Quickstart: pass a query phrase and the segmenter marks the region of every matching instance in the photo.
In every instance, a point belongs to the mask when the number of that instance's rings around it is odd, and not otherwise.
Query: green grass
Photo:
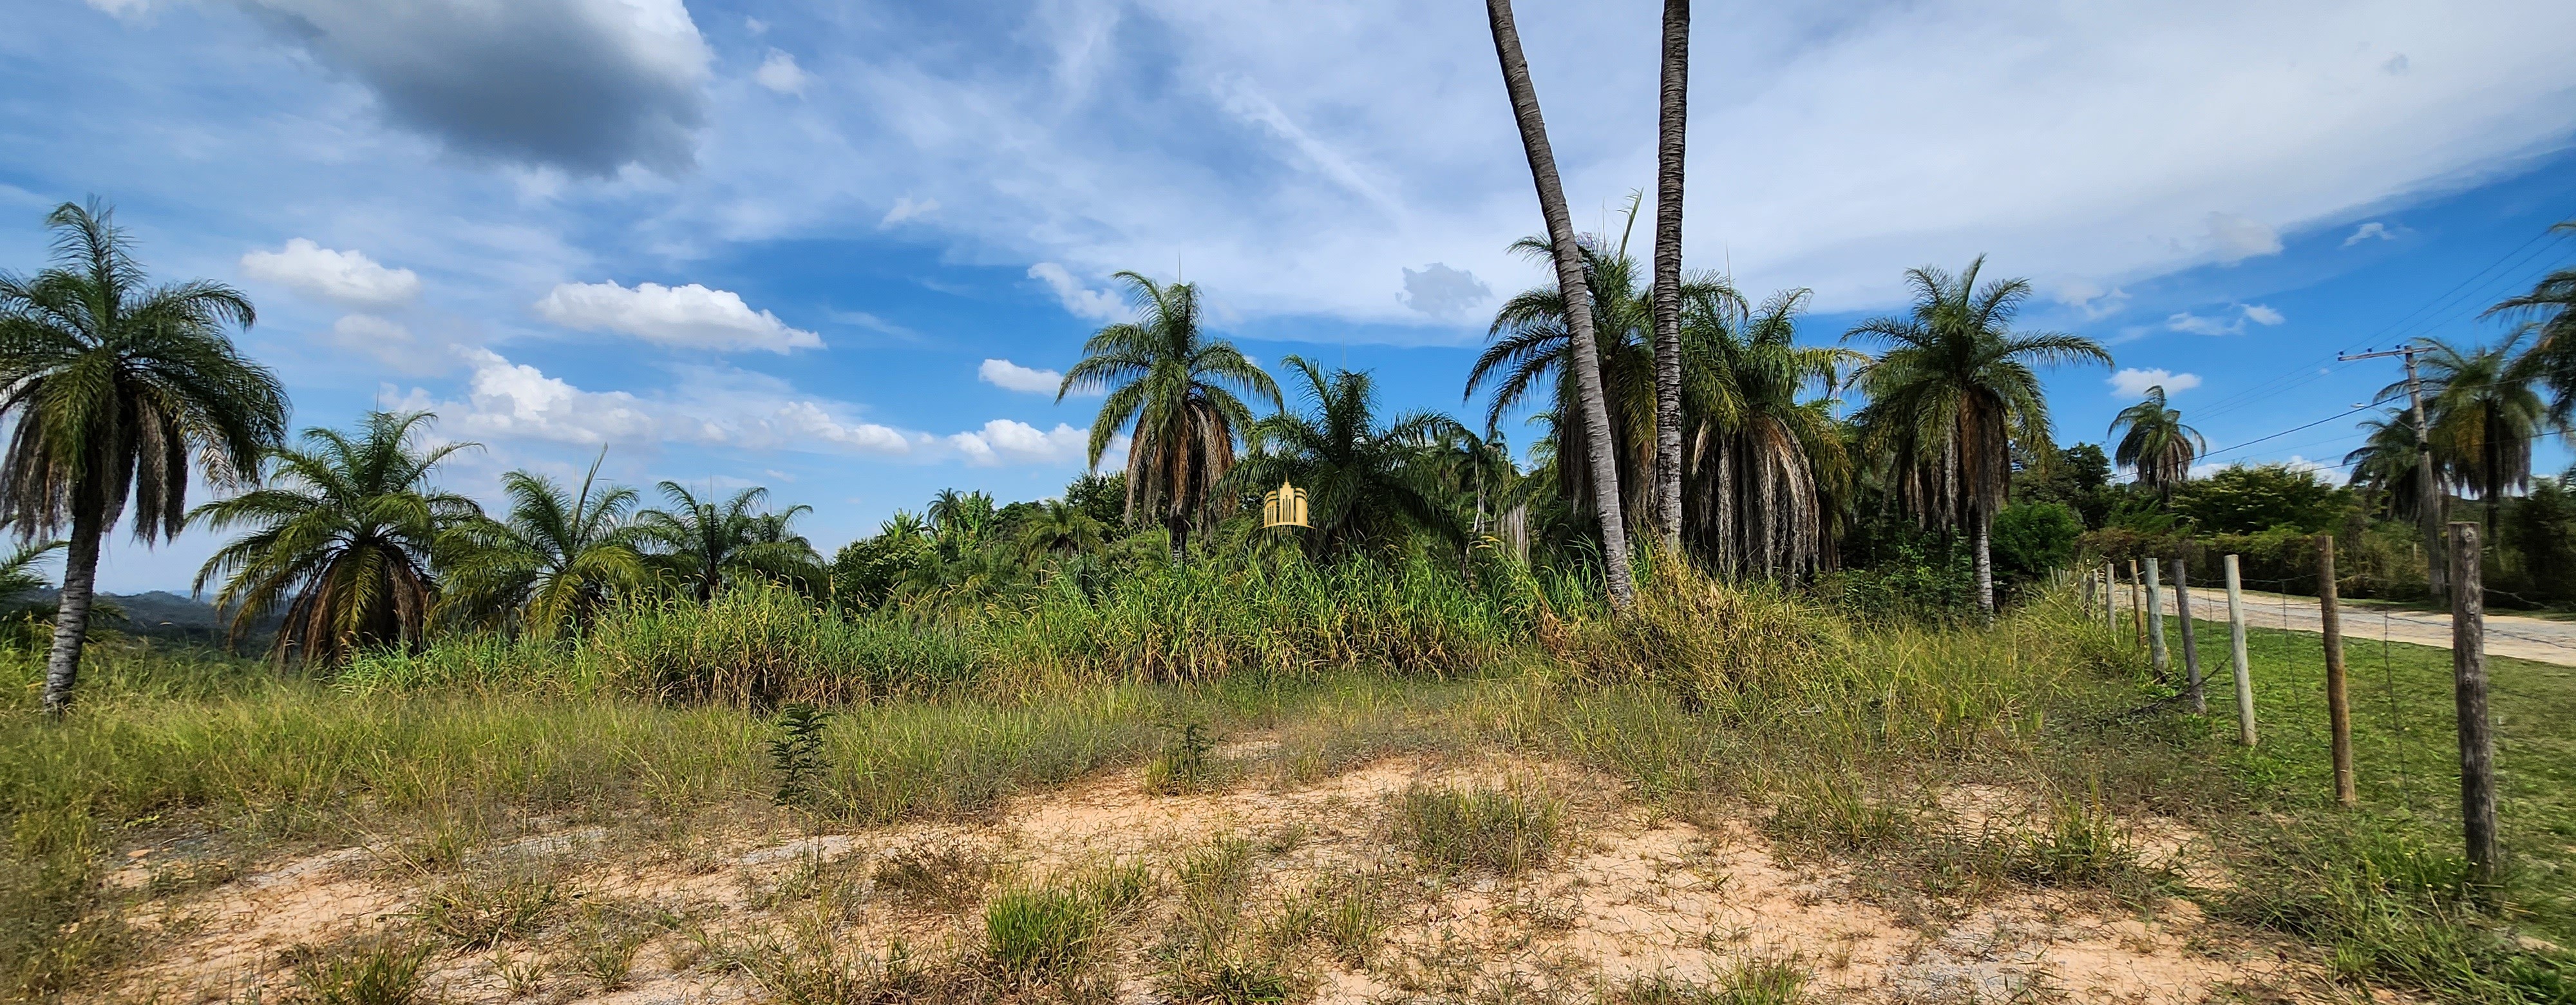
[[[2566,956],[2514,945],[2515,933],[2575,945],[2576,670],[2493,659],[2509,870],[2495,892],[2459,888],[2447,653],[2349,643],[2364,807],[2351,813],[2332,806],[2315,637],[2257,630],[2251,637],[2263,746],[2234,747],[2224,630],[2200,632],[2212,715],[2141,709],[2164,696],[2133,647],[2051,598],[1983,630],[1855,629],[1810,603],[1762,591],[1736,592],[1657,574],[1634,632],[1534,583],[1468,589],[1400,575],[1298,573],[1258,585],[1268,598],[1234,613],[1221,601],[1256,573],[1219,569],[1174,575],[1167,596],[1114,591],[1086,609],[1065,598],[983,616],[924,615],[906,646],[963,646],[965,664],[927,656],[787,610],[746,609],[747,625],[684,612],[635,613],[582,649],[466,640],[327,683],[281,678],[263,665],[102,645],[88,665],[80,707],[67,721],[41,719],[29,707],[33,654],[0,654],[0,977],[7,996],[41,999],[114,968],[131,945],[116,922],[129,897],[98,882],[126,847],[190,828],[209,831],[232,861],[290,845],[392,836],[449,897],[418,919],[450,946],[481,944],[559,908],[478,894],[468,852],[539,817],[653,833],[710,813],[749,825],[806,826],[772,805],[765,698],[867,696],[829,720],[810,812],[839,827],[992,814],[1005,798],[1170,753],[1174,723],[1201,723],[1218,736],[1272,730],[1281,748],[1254,776],[1306,782],[1388,753],[1517,753],[1593,767],[1629,781],[1630,797],[1681,815],[1751,799],[1781,844],[1864,862],[1923,898],[1961,905],[2008,881],[2131,890],[2135,849],[2116,821],[2160,813],[2209,833],[2236,887],[2192,893],[2222,916],[2288,933],[2348,980],[2416,989],[2456,1002],[2565,1002]],[[1431,868],[1515,871],[1539,864],[1564,841],[1562,814],[1543,793],[1499,790],[1409,792],[1389,812],[1389,834]],[[986,917],[993,960],[1045,970],[1153,884],[1140,870],[995,898]],[[2054,812],[1986,847],[1935,845],[1937,794],[1969,781],[2047,795]],[[970,977],[888,961],[822,969],[749,946],[734,954],[778,995],[825,1001],[857,987],[938,986]],[[1373,956],[1390,911],[1374,877],[1316,891],[1296,930],[1348,962]],[[1213,942],[1188,987],[1213,1000],[1258,999],[1294,974]],[[982,901],[983,872],[923,859],[917,884],[891,859],[874,876],[878,888],[954,910]],[[1240,866],[1214,860],[1175,879],[1215,888]],[[591,983],[615,971],[611,938]],[[1360,598],[1335,609],[1328,591],[1348,587]],[[1923,866],[1944,853],[1973,869]]]

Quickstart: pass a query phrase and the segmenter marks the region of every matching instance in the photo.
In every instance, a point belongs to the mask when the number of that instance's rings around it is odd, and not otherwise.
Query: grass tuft
[[[1057,977],[1080,971],[1092,960],[1103,925],[1098,906],[1075,892],[1055,889],[1009,890],[996,897],[985,909],[986,953],[1004,973],[1018,977]]]
[[[1565,812],[1562,802],[1550,796],[1526,794],[1515,788],[1478,787],[1459,790],[1415,786],[1398,797],[1393,824],[1396,840],[1424,865],[1447,870],[1484,870],[1514,876],[1549,862],[1563,837]]]
[[[295,998],[302,1005],[413,1005],[420,1000],[425,967],[433,948],[389,933],[325,946],[300,946],[288,952],[294,969]]]

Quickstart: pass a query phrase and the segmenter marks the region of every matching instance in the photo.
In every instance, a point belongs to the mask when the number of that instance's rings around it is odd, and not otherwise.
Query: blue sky
[[[607,473],[632,484],[760,485],[816,509],[806,528],[827,551],[947,485],[1043,498],[1077,472],[1094,401],[1035,393],[1120,306],[1108,274],[1122,268],[1202,283],[1223,331],[1265,362],[1294,352],[1378,371],[1388,407],[1483,411],[1460,386],[1496,302],[1546,277],[1504,246],[1541,227],[1477,3],[1296,2],[687,3],[676,0],[26,0],[0,35],[0,268],[40,267],[46,207],[93,194],[113,201],[157,274],[237,283],[262,309],[244,344],[289,382],[298,425],[343,424],[376,404],[437,409],[441,435],[486,445],[448,469],[450,485],[486,497],[510,467],[572,476],[604,447]],[[1832,339],[1856,319],[1902,307],[1904,268],[1989,256],[1989,274],[2029,276],[2040,290],[2024,321],[2103,338],[2127,373],[2075,368],[2049,375],[2062,440],[2089,440],[2152,379],[2220,449],[2338,414],[2397,375],[2395,363],[2335,364],[2334,353],[2411,337],[2499,338],[2476,310],[2576,254],[2543,229],[2576,211],[2576,4],[2371,2],[2000,5],[1934,1],[1809,9],[1702,1],[1697,17],[1687,258],[1752,290],[1813,287],[1809,338]],[[1593,227],[1653,175],[1656,3],[1521,1],[1520,20],[1578,219]],[[197,533],[152,552],[119,542],[101,573],[107,590],[181,587],[216,542]],[[2339,418],[2218,457],[2337,462],[2357,438]],[[2538,468],[2568,463],[2552,439]]]

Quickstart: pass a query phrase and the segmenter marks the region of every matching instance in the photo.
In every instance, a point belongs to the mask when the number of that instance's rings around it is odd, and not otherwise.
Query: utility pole
[[[2427,561],[2428,586],[2434,598],[2439,601],[2447,596],[2448,565],[2444,550],[2441,490],[2436,482],[2416,358],[2420,348],[2410,345],[2399,349],[2339,355],[2337,360],[2347,362],[2394,356],[2403,357],[2411,409],[2412,424],[2417,437],[2417,471],[2419,486],[2418,521]]]

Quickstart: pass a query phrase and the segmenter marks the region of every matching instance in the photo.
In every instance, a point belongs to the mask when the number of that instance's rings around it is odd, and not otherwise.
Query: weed
[[[1839,778],[1813,778],[1796,782],[1765,823],[1771,836],[1800,847],[1837,853],[1858,854],[1885,850],[1918,835],[1917,822],[1911,815],[1891,805],[1865,797],[1861,780],[1847,776]]]
[[[433,948],[387,934],[326,946],[299,945],[286,954],[292,962],[297,1000],[305,1005],[412,1005],[419,1001],[424,968]]]
[[[957,910],[977,899],[990,875],[992,867],[984,858],[955,843],[927,842],[890,853],[877,864],[872,875],[873,887],[906,902],[944,910]]]
[[[1196,965],[1167,967],[1157,980],[1157,989],[1170,1000],[1195,1005],[1276,1005],[1300,998],[1311,982],[1284,969],[1273,961],[1230,958],[1196,961]]]
[[[2020,837],[2011,852],[2013,875],[2028,882],[2068,886],[2108,886],[2146,877],[2130,831],[2097,800],[2061,799],[2053,808],[2049,819],[2041,829]]]
[[[483,870],[430,886],[410,915],[416,922],[455,949],[468,952],[491,948],[506,940],[523,937],[535,930],[561,899],[561,888],[553,877],[533,868]]]
[[[771,740],[768,747],[773,769],[780,780],[772,801],[779,806],[809,806],[817,794],[817,784],[830,765],[824,754],[824,728],[833,714],[806,703],[798,702],[783,707],[776,724],[783,735]]]
[[[1606,998],[1613,1005],[1793,1005],[1808,1000],[1804,989],[1811,972],[1795,959],[1758,958],[1739,962],[1708,983],[1687,981],[1662,974],[1634,978],[1616,987]]]
[[[495,976],[501,979],[510,1001],[526,998],[542,990],[544,986],[542,961],[531,958],[522,958],[504,947],[495,951],[487,962]]]
[[[1081,873],[1073,886],[1084,899],[1104,915],[1114,917],[1126,914],[1140,907],[1154,891],[1156,881],[1153,871],[1143,862],[1127,862],[1107,865]]]
[[[1248,878],[1254,849],[1250,841],[1237,836],[1225,836],[1191,851],[1176,869],[1183,891],[1197,898],[1228,898],[1238,892]]]
[[[17,817],[5,855],[0,855],[0,994],[31,1001],[53,998],[86,976],[106,969],[130,945],[129,933],[113,913],[104,909],[95,826],[87,817],[67,812],[30,812]]]
[[[1230,774],[1212,755],[1214,744],[1202,723],[1190,722],[1181,726],[1165,748],[1146,764],[1144,786],[1149,791],[1167,796],[1205,790],[1219,786]]]
[[[1462,791],[1414,786],[1398,798],[1393,827],[1397,841],[1424,864],[1443,869],[1480,869],[1513,876],[1548,862],[1562,840],[1564,810],[1561,801],[1542,795],[1525,795],[1516,789],[1474,788]]]
[[[1008,891],[996,897],[985,909],[986,949],[989,958],[1006,973],[1022,977],[1058,976],[1082,969],[1091,959],[1102,929],[1099,908],[1073,892],[1050,889]]]
[[[629,981],[637,951],[654,933],[642,920],[616,910],[595,905],[586,905],[581,923],[574,930],[563,962],[569,970],[588,979],[596,990],[603,993],[622,989]]]

